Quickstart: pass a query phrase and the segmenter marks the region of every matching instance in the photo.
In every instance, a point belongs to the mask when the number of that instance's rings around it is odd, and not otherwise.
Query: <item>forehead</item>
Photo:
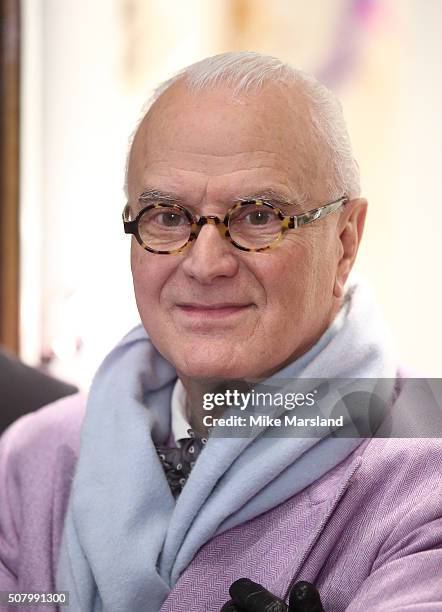
[[[129,162],[128,177],[129,196],[134,199],[147,188],[180,193],[186,198],[193,199],[208,195],[212,198],[230,197],[254,190],[274,189],[288,196],[311,191],[311,186],[319,184],[317,177],[320,166],[313,153],[312,136],[308,119],[309,115],[308,105],[301,93],[293,91],[288,87],[267,85],[260,91],[233,97],[231,91],[224,86],[198,92],[189,92],[184,83],[176,83],[155,102],[141,123],[134,140]]]

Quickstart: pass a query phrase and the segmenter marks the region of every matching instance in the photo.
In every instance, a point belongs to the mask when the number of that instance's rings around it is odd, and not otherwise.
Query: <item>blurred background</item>
[[[123,234],[121,219],[125,159],[129,136],[154,85],[184,66],[206,56],[229,50],[253,50],[275,55],[319,77],[340,96],[361,171],[363,192],[369,201],[368,224],[356,269],[370,281],[393,333],[401,360],[426,376],[442,376],[439,352],[442,341],[442,291],[440,281],[442,209],[440,204],[442,79],[440,75],[442,7],[440,0],[243,0],[62,0],[2,0],[2,117],[0,225],[0,343],[31,364],[86,389],[102,358],[131,326],[138,322],[129,269],[129,238]]]

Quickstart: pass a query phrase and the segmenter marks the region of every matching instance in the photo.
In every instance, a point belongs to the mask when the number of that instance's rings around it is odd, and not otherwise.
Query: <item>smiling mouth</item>
[[[250,303],[246,304],[222,303],[217,304],[212,304],[208,305],[202,304],[176,304],[179,311],[191,317],[201,317],[220,318],[242,313],[254,305]]]

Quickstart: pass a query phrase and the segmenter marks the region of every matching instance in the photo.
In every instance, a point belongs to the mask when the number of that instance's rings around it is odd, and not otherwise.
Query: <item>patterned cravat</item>
[[[200,453],[208,439],[197,436],[193,430],[189,428],[187,431],[190,437],[178,440],[178,448],[156,447],[158,456],[161,461],[173,495],[176,499],[181,492]]]

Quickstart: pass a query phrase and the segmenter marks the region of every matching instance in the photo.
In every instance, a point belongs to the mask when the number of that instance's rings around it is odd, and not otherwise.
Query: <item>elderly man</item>
[[[437,440],[394,440],[335,436],[329,429],[306,425],[305,435],[274,438],[263,427],[241,436],[221,437],[207,424],[204,398],[253,389],[255,385],[272,386],[275,380],[384,379],[390,405],[401,395],[401,373],[370,295],[363,287],[346,283],[361,240],[367,204],[359,193],[358,173],[338,102],[328,90],[311,77],[273,58],[250,53],[230,53],[206,59],[186,69],[159,88],[133,139],[127,167],[128,202],[123,214],[125,232],[133,235],[131,261],[136,298],[142,325],[132,330],[108,356],[96,375],[87,399],[76,395],[21,419],[6,434],[1,443],[0,591],[69,591],[71,610],[130,612],[297,610],[440,610],[442,598],[441,446]]]

